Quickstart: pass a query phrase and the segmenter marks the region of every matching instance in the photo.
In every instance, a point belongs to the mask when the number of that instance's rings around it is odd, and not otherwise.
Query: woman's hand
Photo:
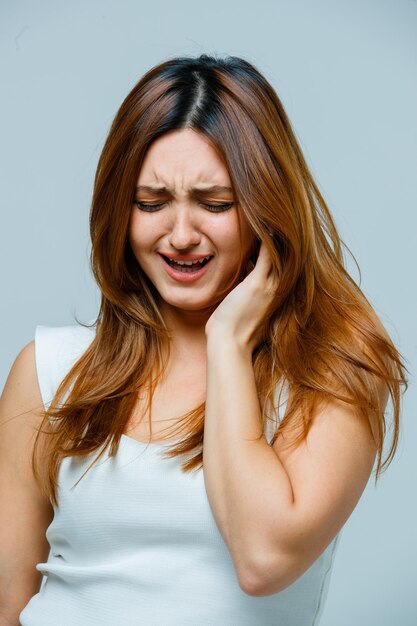
[[[248,350],[251,354],[261,340],[262,322],[275,293],[277,286],[276,276],[273,272],[272,262],[265,243],[262,241],[256,264],[242,281],[233,289],[228,294],[215,310],[206,323],[205,330],[208,339],[215,337],[222,341],[226,338],[236,342],[244,351]]]

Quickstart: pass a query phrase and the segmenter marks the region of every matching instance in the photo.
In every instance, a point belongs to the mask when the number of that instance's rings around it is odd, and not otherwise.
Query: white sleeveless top
[[[51,548],[47,561],[35,566],[43,575],[40,591],[32,597],[19,616],[21,626],[200,626],[317,626],[326,600],[331,570],[340,532],[305,573],[285,590],[271,596],[250,596],[240,588],[232,559],[213,516],[205,490],[203,470],[184,474],[180,466],[184,458],[164,459],[159,455],[168,443],[142,443],[123,434],[116,456],[111,459],[106,452],[73,489],[74,484],[97,455],[99,450],[84,458],[66,457],[61,463],[58,479],[58,507],[54,507],[54,517],[45,534]],[[43,403],[48,406],[60,381],[89,345],[96,331],[78,325],[61,327],[37,326],[35,334],[36,365]]]

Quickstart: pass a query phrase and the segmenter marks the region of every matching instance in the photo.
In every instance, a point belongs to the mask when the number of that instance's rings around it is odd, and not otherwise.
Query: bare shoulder
[[[25,382],[31,384],[32,390],[36,398],[42,402],[37,379],[35,359],[35,341],[33,340],[21,349],[14,361],[11,368],[3,391],[2,398],[7,397],[20,387],[19,391],[23,392],[27,391],[26,386],[21,389],[21,383]]]
[[[31,341],[21,349],[13,363],[6,381],[0,400],[0,464],[12,464],[20,479],[32,483],[30,466],[31,462],[31,453],[37,430],[43,418],[43,404],[36,371],[35,352],[35,342]]]
[[[1,417],[0,425],[3,428],[10,418],[16,418],[18,423],[28,426],[33,425],[33,413],[43,409],[43,405],[37,376],[35,358],[35,342],[31,341],[21,349],[13,363],[6,381],[1,398]]]
[[[10,370],[0,401],[0,605],[3,617],[9,619],[10,623],[17,623],[19,614],[30,598],[39,590],[42,575],[36,569],[36,564],[45,561],[48,555],[49,547],[45,534],[53,516],[53,509],[49,499],[42,492],[35,479],[32,468],[32,459],[36,432],[43,418],[43,404],[37,379],[34,342],[32,341],[19,352]]]

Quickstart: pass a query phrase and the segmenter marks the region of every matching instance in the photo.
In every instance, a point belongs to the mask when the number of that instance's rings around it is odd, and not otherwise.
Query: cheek
[[[239,262],[240,249],[242,249],[244,260],[249,257],[253,249],[253,244],[255,240],[255,236],[247,223],[243,222],[241,240],[239,236],[239,226],[237,217],[234,215],[222,220],[214,220],[210,227],[210,236],[212,240],[221,254],[221,259],[228,268],[233,272],[236,264]]]
[[[239,232],[233,231],[232,230],[228,232],[223,232],[218,237],[216,242],[218,251],[220,255],[218,259],[219,263],[218,267],[222,274],[227,275],[233,275],[239,264],[240,255],[242,251],[244,258],[246,255],[246,249],[247,245],[244,240],[239,240]]]
[[[241,249],[244,257],[248,257],[252,253],[253,247],[256,237],[250,228],[247,224],[243,223],[241,236],[239,238],[239,228],[237,224],[233,229],[231,229],[227,236],[228,240],[228,247],[232,249],[233,254],[238,260],[240,248]]]
[[[131,246],[136,255],[147,250],[154,240],[153,235],[153,229],[150,224],[146,224],[146,216],[144,220],[143,217],[138,211],[134,211],[131,216],[128,229],[128,238]]]
[[[235,253],[240,244],[239,239],[239,229],[237,217],[233,214],[213,215],[211,222],[207,225],[208,229],[206,230],[213,242],[215,242],[217,247],[225,252],[230,252]]]

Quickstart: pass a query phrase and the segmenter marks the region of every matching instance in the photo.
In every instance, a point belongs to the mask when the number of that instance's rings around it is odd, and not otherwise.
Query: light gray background
[[[341,235],[357,259],[362,273],[362,287],[414,373],[416,361],[416,219],[417,3],[413,0],[325,0],[202,2],[75,1],[71,2],[4,0],[0,4],[1,121],[1,268],[2,274],[1,375],[3,383],[18,351],[33,338],[35,324],[61,325],[74,323],[74,313],[84,322],[95,316],[99,299],[88,269],[88,214],[95,169],[108,129],[119,105],[141,75],[153,65],[172,56],[208,52],[242,56],[253,62],[269,79],[283,101],[310,166],[336,220]],[[346,523],[336,557],[321,626],[410,626],[417,623],[416,454],[416,391],[413,380],[404,402],[399,453],[375,489],[372,477],[358,505]],[[348,267],[356,281],[359,277],[352,259],[347,255]]]

